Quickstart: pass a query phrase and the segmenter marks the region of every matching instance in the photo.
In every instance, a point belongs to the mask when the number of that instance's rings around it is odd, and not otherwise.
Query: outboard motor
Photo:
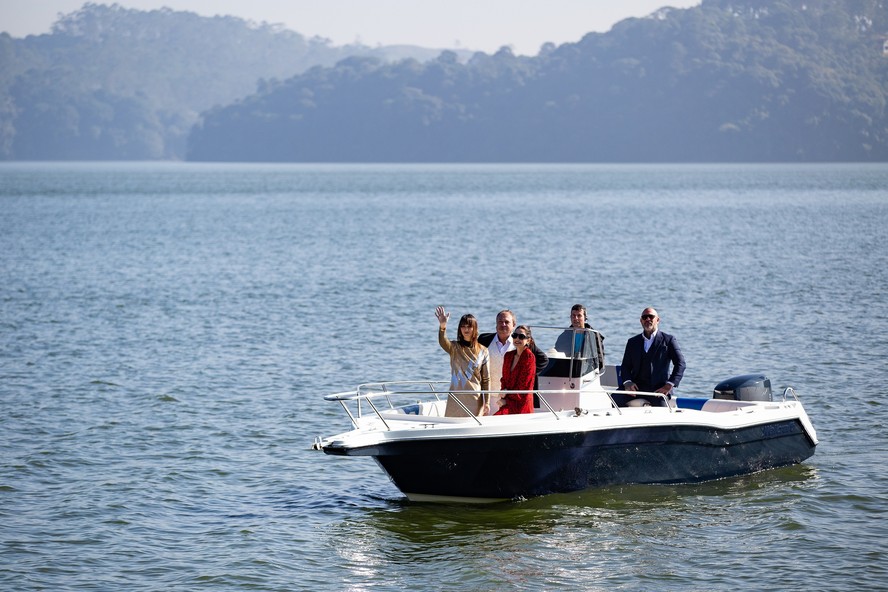
[[[767,377],[761,374],[748,374],[730,378],[719,383],[715,388],[713,394],[713,399],[722,399],[744,401],[772,401],[771,383]]]

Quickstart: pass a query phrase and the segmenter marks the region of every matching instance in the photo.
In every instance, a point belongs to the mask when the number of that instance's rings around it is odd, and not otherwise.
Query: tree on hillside
[[[868,0],[837,2],[822,0],[706,0],[698,7],[682,10],[664,9],[646,18],[624,20],[606,34],[591,33],[577,43],[549,48],[535,58],[517,58],[506,47],[493,55],[476,54],[464,65],[445,55],[429,63],[344,62],[299,76],[235,104],[208,112],[189,138],[189,158],[229,160],[336,160],[550,161],[881,160],[888,158],[886,103],[888,60],[881,55],[880,26],[887,22],[884,4]]]
[[[77,11],[61,17],[54,25],[51,34],[15,39],[6,34],[0,35],[0,158],[152,159],[184,157],[186,136],[202,111],[234,101],[319,64],[331,65],[352,54],[386,56],[387,49],[356,46],[333,47],[327,39],[308,38],[277,25],[259,24],[232,17],[207,17],[166,9],[146,11],[89,3]],[[411,53],[412,48],[397,48],[398,54]],[[415,47],[415,54],[428,53]]]

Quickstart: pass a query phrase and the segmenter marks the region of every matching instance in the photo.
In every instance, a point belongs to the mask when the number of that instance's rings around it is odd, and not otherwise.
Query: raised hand
[[[438,320],[441,328],[445,328],[450,316],[446,311],[443,306],[437,306],[435,313]]]

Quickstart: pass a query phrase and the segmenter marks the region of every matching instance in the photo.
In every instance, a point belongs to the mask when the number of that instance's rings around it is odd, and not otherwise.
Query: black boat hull
[[[606,485],[636,483],[693,483],[745,474],[798,463],[812,456],[816,446],[798,419],[787,420],[734,429],[725,429],[696,425],[660,425],[560,433],[535,433],[507,436],[393,440],[359,448],[324,447],[328,454],[374,457],[399,489],[410,497],[474,498],[511,499],[575,491]]]

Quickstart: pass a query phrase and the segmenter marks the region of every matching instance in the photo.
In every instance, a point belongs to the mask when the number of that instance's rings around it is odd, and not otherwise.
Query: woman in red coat
[[[501,385],[502,390],[517,391],[528,391],[509,393],[502,396],[503,404],[494,415],[533,413],[533,390],[536,366],[536,360],[530,346],[533,342],[529,327],[520,324],[512,334],[512,339],[516,349],[506,352],[503,362]]]

